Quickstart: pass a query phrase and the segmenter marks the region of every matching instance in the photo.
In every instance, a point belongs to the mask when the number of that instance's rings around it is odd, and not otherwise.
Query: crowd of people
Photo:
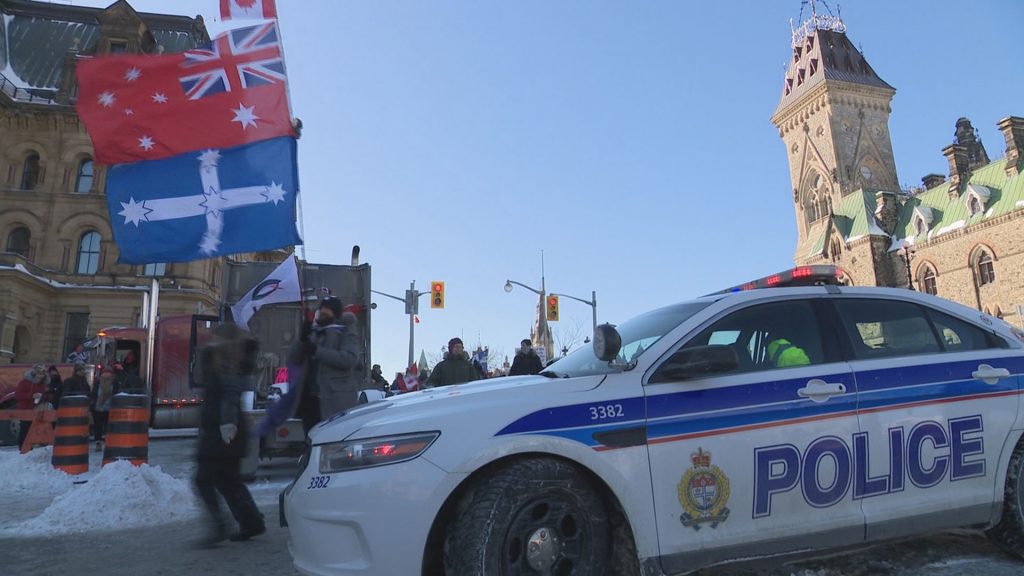
[[[65,380],[56,365],[35,364],[25,372],[15,388],[15,410],[52,410],[58,408],[63,396],[82,395],[89,397],[91,428],[97,451],[102,451],[111,399],[117,393],[146,393],[145,387],[138,373],[138,364],[130,351],[121,362],[117,362],[103,369],[93,378],[94,384],[90,385],[87,376],[87,365],[83,362],[74,362],[71,375]],[[33,420],[20,421],[18,445],[22,445],[29,433]]]

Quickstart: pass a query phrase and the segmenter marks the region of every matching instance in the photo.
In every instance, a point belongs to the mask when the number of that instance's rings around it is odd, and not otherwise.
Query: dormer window
[[[121,40],[110,40],[110,48],[109,52],[112,54],[116,54],[123,53],[127,52],[127,41]]]
[[[798,68],[797,85],[800,86],[804,82],[805,76],[805,72],[806,72],[804,68],[800,68],[799,70]]]
[[[916,206],[913,212],[912,223],[915,232],[915,236],[918,236],[927,233],[934,217],[931,209],[925,206]]]
[[[988,202],[991,196],[991,190],[984,186],[969,184],[964,198],[970,216],[974,216],[983,213]]]
[[[809,75],[813,76],[817,71],[818,67],[818,59],[816,58],[812,58],[810,62],[810,66],[809,68],[810,70]]]

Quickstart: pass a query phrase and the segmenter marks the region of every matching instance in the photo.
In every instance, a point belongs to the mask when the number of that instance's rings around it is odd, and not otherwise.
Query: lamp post
[[[413,364],[414,360],[414,318],[418,311],[418,298],[429,292],[421,292],[415,289],[415,281],[411,281],[409,289],[405,293],[405,297],[403,298],[372,289],[371,292],[383,296],[397,300],[405,304],[405,313],[409,315],[409,347],[407,368]]]
[[[542,284],[539,290],[517,281],[507,280],[504,286],[504,292],[509,293],[513,291],[513,284],[524,288],[536,294],[540,297],[540,310],[538,330],[538,337],[544,341],[537,343],[544,347],[545,355],[549,354],[553,356],[555,352],[553,349],[553,342],[550,336],[550,332],[547,327],[547,321],[544,307],[546,298],[546,289],[545,280],[543,272],[543,262],[542,265]]]
[[[913,285],[912,268],[911,262],[914,256],[914,249],[907,245],[903,245],[898,251],[898,253],[903,260],[906,268],[908,288],[913,291],[915,289]]]

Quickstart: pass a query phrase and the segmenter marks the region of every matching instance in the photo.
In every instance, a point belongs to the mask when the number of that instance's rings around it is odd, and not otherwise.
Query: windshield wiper
[[[569,375],[562,375],[550,370],[546,370],[539,373],[539,374],[548,378],[569,378]]]

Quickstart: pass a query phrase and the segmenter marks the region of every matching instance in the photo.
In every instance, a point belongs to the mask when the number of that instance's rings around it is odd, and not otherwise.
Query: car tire
[[[1024,441],[1018,443],[1011,457],[1007,471],[1004,489],[1004,498],[1002,515],[999,523],[988,530],[987,534],[994,543],[1008,553],[1024,560]]]
[[[539,574],[555,576],[599,576],[605,573],[611,550],[611,531],[607,508],[588,477],[579,468],[560,460],[544,458],[523,460],[497,470],[476,484],[459,502],[454,521],[447,528],[444,549],[445,573],[449,576],[490,575],[497,576],[517,576]]]

